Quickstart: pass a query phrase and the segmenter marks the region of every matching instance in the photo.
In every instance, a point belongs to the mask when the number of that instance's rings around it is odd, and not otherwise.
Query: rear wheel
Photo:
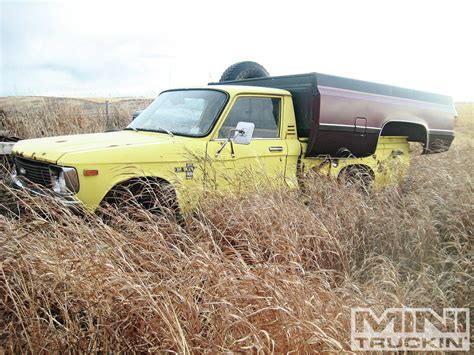
[[[346,186],[353,186],[360,190],[365,192],[369,192],[371,188],[374,181],[374,173],[369,167],[361,165],[352,165],[342,169],[338,176],[338,180]]]
[[[253,78],[266,77],[270,75],[268,71],[261,65],[255,62],[249,61],[245,61],[236,63],[227,68],[222,75],[219,81],[220,82],[230,81],[235,80],[241,80]]]

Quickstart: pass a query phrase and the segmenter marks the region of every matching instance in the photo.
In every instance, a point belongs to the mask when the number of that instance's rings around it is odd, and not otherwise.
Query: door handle
[[[354,133],[359,133],[357,134],[363,135],[366,133],[367,127],[367,118],[365,117],[356,117],[354,123]]]
[[[276,152],[276,151],[280,152],[283,151],[283,147],[279,146],[277,147],[269,147],[269,151],[272,152]]]

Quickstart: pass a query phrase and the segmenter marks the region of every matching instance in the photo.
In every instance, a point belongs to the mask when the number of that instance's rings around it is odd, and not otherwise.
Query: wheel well
[[[426,146],[428,137],[426,127],[419,123],[407,122],[393,121],[387,123],[384,125],[380,134],[382,136],[407,136],[409,141],[415,142],[419,142]]]
[[[375,177],[375,174],[373,170],[369,166],[361,164],[351,164],[353,165],[348,165],[343,168],[339,173],[337,177],[338,181],[339,180],[348,172],[358,172],[365,173],[369,174],[372,179],[376,178]]]
[[[128,186],[136,182],[142,182],[147,183],[145,182],[154,183],[159,183],[171,185],[172,184],[168,181],[159,177],[141,176],[139,177],[134,177],[127,180],[122,181],[114,185],[109,191],[110,191],[119,186]]]
[[[345,167],[340,171],[337,178],[338,182],[342,183],[346,186],[356,186],[357,189],[362,192],[367,193],[369,192],[375,179],[375,173],[369,166],[360,164],[353,164]]]
[[[162,196],[164,197],[163,201],[166,201],[164,207],[177,208],[177,197],[176,192],[173,185],[168,181],[164,179],[157,177],[149,177],[145,176],[143,177],[135,177],[118,183],[111,188],[107,193],[102,200],[102,202],[117,202],[113,201],[123,196],[123,191],[125,190],[129,191],[133,195],[137,191],[143,191],[139,188],[144,185],[153,188],[160,186],[160,192],[164,193]],[[161,188],[166,187],[166,190]],[[117,191],[119,194],[117,195]]]

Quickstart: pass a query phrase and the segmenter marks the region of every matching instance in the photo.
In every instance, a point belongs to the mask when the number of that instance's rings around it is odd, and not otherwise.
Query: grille
[[[51,177],[48,163],[36,161],[19,157],[15,157],[16,166],[18,175],[26,177],[29,180],[34,183],[48,187],[52,186],[51,185]]]

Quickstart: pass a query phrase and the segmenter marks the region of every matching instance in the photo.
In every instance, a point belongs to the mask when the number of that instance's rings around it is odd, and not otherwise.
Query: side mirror
[[[138,117],[138,115],[142,113],[144,111],[135,111],[132,115],[132,121]]]
[[[239,122],[236,127],[236,133],[234,137],[234,142],[237,144],[247,145],[251,142],[254,130],[255,125],[254,123],[246,122]]]
[[[250,144],[253,135],[254,127],[254,123],[244,122],[239,122],[236,128],[229,131],[229,135],[227,139],[223,142],[221,146],[215,154],[216,159],[228,143],[230,143],[231,149],[231,157],[233,158],[235,157],[233,143],[246,145]]]

